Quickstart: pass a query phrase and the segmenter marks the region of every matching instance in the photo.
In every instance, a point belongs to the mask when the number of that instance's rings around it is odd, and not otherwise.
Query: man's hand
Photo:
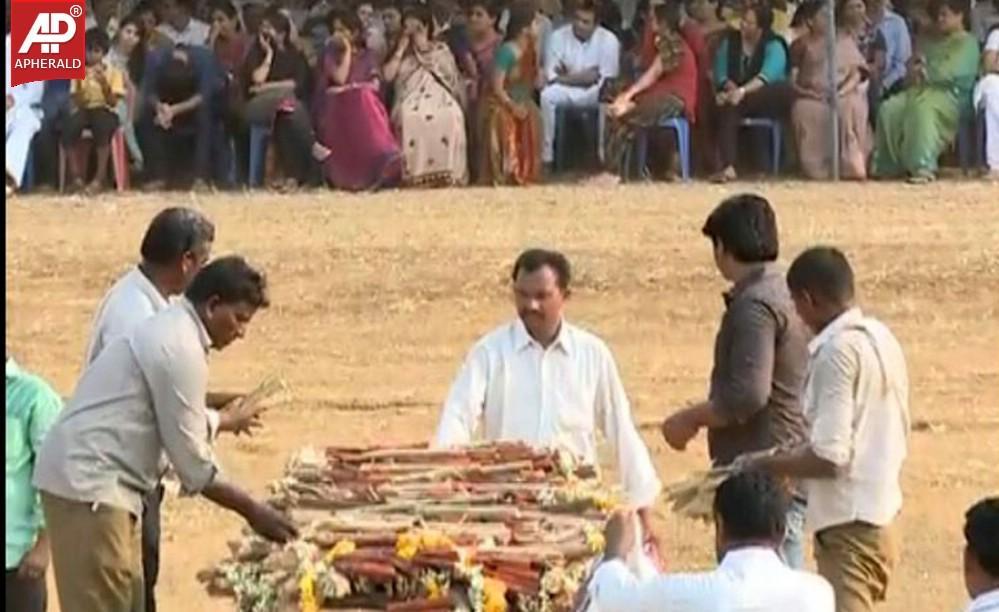
[[[236,435],[245,434],[252,436],[255,430],[263,427],[262,414],[266,409],[258,404],[244,407],[242,398],[236,398],[220,409],[219,417],[219,431],[227,431]]]
[[[680,411],[667,418],[663,423],[661,429],[663,437],[669,446],[675,450],[681,451],[685,450],[688,443],[692,439],[697,435],[700,429],[700,425],[693,419],[693,409],[690,408]]]
[[[43,530],[39,535],[35,544],[25,555],[22,559],[18,567],[18,576],[23,579],[39,579],[44,577],[49,561],[49,548],[48,539]]]
[[[619,510],[612,515],[605,526],[605,556],[606,560],[625,559],[634,546],[636,537],[634,525],[634,515],[632,511]]]
[[[13,96],[7,93],[6,98],[6,109],[9,110],[14,107],[15,103],[15,100]]]
[[[246,518],[249,525],[259,535],[271,541],[283,543],[298,537],[298,530],[287,517],[268,505],[256,502],[255,506]]]
[[[661,565],[662,553],[661,544],[657,534],[652,523],[652,509],[649,507],[639,508],[637,512],[642,530],[643,538],[643,550],[657,565]]]
[[[584,83],[586,87],[591,87],[597,84],[600,79],[600,75],[599,68],[595,66],[589,68],[584,71],[582,76]]]

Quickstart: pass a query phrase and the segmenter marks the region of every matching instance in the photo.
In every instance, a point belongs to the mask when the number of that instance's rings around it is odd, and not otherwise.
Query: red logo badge
[[[36,81],[74,79],[83,79],[85,74],[85,0],[12,0],[10,5],[11,15],[11,50],[10,65],[12,86]]]

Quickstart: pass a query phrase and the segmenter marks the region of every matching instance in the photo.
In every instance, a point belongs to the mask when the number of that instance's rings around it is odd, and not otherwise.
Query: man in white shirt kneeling
[[[770,476],[759,472],[742,472],[727,478],[716,491],[713,507],[716,535],[716,550],[719,566],[711,572],[660,575],[644,580],[637,578],[626,563],[635,543],[634,522],[628,512],[616,513],[607,525],[605,560],[595,573],[589,586],[592,608],[600,612],[650,612],[662,610],[677,612],[831,612],[834,608],[833,590],[821,576],[788,567],[778,554],[785,532],[785,523],[789,501],[783,487]]]
[[[655,546],[649,511],[662,488],[648,451],[633,422],[629,404],[613,356],[605,343],[594,335],[563,320],[564,301],[569,297],[570,264],[563,254],[534,248],[519,255],[512,272],[514,299],[519,318],[486,335],[472,348],[445,402],[434,443],[438,448],[471,443],[482,421],[486,440],[521,441],[535,446],[562,449],[588,464],[597,465],[596,430],[601,431],[610,445],[628,504],[638,509],[647,544]]]
[[[900,471],[906,455],[909,425],[907,368],[902,348],[889,329],[854,306],[854,276],[845,254],[832,247],[815,247],[799,255],[787,272],[787,282],[798,314],[816,335],[809,345],[809,366],[805,377],[804,412],[810,428],[809,441],[799,448],[758,461],[755,466],[777,475],[804,479],[807,493],[806,529],[815,533],[815,555],[819,573],[833,584],[838,612],[868,612],[884,598],[898,556],[891,527],[902,506]]]

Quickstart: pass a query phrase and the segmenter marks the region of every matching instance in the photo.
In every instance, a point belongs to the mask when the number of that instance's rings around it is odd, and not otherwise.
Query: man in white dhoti
[[[571,23],[561,27],[552,33],[545,52],[544,61],[544,75],[546,84],[542,90],[540,99],[543,132],[542,147],[542,161],[549,171],[554,158],[554,144],[556,128],[556,110],[561,107],[584,108],[598,106],[600,87],[605,80],[619,76],[620,44],[615,34],[598,25],[597,7],[594,0],[579,0],[575,5]]]
[[[11,36],[8,31],[6,38],[6,59],[7,63],[6,78],[6,187],[5,192],[8,197],[22,187],[33,137],[41,127],[41,111],[39,107],[44,89],[44,83],[39,81],[19,85],[13,88],[11,84]]]
[[[655,545],[649,511],[662,488],[648,451],[633,422],[629,404],[613,357],[606,344],[594,335],[566,322],[563,316],[564,300],[569,296],[570,265],[561,253],[537,249],[523,252],[512,269],[514,299],[519,317],[482,338],[473,348],[452,387],[446,400],[435,438],[435,446],[444,447],[471,443],[483,420],[483,437],[490,440],[520,441],[539,447],[559,448],[590,464],[597,465],[596,433],[599,429],[610,445],[628,505],[638,509],[647,543]]]

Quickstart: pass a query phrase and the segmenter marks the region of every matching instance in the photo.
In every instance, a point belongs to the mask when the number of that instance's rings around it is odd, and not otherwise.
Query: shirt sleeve
[[[644,580],[639,579],[622,560],[617,559],[601,564],[594,574],[589,590],[595,609],[605,611],[652,612],[664,610],[671,612],[694,612],[715,608],[719,601],[719,589],[717,584],[713,584],[712,574],[664,575],[660,574]]]
[[[516,61],[513,51],[508,44],[503,44],[498,51],[494,60],[494,66],[495,70],[505,73],[510,72]]]
[[[733,302],[726,314],[727,324],[731,325],[731,343],[727,348],[729,363],[726,376],[721,376],[713,381],[710,398],[715,410],[730,423],[744,423],[766,407],[771,392],[777,330],[777,321],[773,312],[763,303],[751,300]]]
[[[451,388],[444,406],[433,444],[437,448],[469,444],[475,434],[484,410],[488,378],[488,370],[489,362],[487,349],[481,345],[475,348],[467,358]]]
[[[846,466],[852,458],[852,424],[855,410],[854,401],[854,386],[859,369],[859,353],[856,347],[848,342],[849,335],[845,335],[824,348],[815,361],[812,370],[807,396],[810,404],[807,411],[811,416],[810,446],[815,455],[838,466]]]
[[[549,39],[543,50],[543,65],[546,82],[552,82],[557,76],[556,69],[560,61],[559,45],[562,39],[562,30],[555,30]]]
[[[28,431],[30,448],[33,456],[37,456],[47,433],[57,418],[62,408],[62,401],[59,395],[44,382],[39,381],[39,388],[31,411]],[[36,491],[34,503],[35,507],[31,515],[37,519],[36,530],[44,527],[44,515],[41,509],[40,499]]]
[[[634,424],[629,403],[615,362],[609,349],[602,347],[600,368],[596,394],[596,412],[600,428],[612,450],[628,503],[636,507],[648,507],[653,505],[661,490],[661,483],[657,475],[647,448]]]
[[[616,36],[612,32],[607,32],[606,45],[601,56],[601,64],[599,68],[601,79],[610,79],[618,77],[620,70],[620,44]]]
[[[144,356],[140,362],[153,399],[153,405],[161,441],[186,493],[197,494],[212,482],[218,471],[210,442],[205,402],[208,376],[207,363],[203,355],[198,355],[174,342],[159,343],[143,346],[141,338],[135,354]]]
[[[126,93],[124,77],[122,72],[114,67],[109,70],[109,86],[112,94],[121,98],[125,97]]]
[[[729,79],[728,74],[728,39],[726,38],[721,41],[716,51],[713,63],[713,76],[716,89],[720,89]]]
[[[207,418],[209,435],[209,439],[213,442],[217,439],[219,431],[220,421],[221,416],[217,410],[209,409],[207,411]]]
[[[788,60],[785,48],[778,40],[771,40],[767,45],[764,51],[763,63],[760,72],[758,76],[766,83],[776,83],[785,80]]]

